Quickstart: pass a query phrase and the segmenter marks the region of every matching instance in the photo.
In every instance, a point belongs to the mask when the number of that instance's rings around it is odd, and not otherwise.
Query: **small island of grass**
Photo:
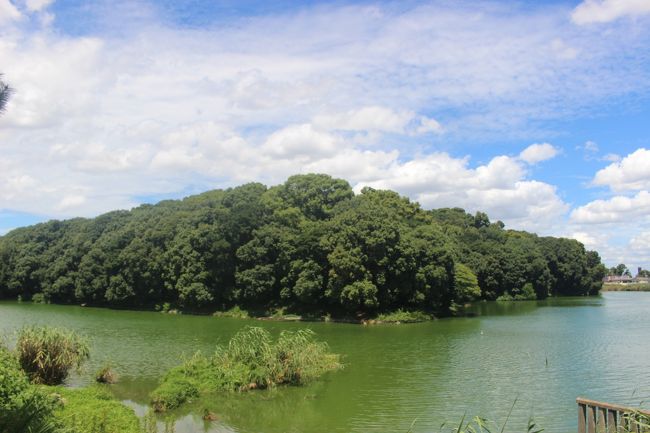
[[[341,368],[340,356],[330,352],[326,343],[315,340],[312,330],[285,331],[281,333],[277,341],[273,341],[269,332],[259,327],[247,327],[236,334],[226,346],[218,346],[213,356],[207,357],[199,353],[168,372],[157,389],[151,393],[152,405],[157,412],[176,408],[188,400],[210,392],[226,391],[237,392],[274,387],[280,385],[301,385],[317,378],[327,372]]]

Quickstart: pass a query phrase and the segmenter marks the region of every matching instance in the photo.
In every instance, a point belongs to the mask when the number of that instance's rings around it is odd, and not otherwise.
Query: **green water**
[[[142,414],[146,409],[147,395],[163,372],[197,349],[209,353],[217,342],[226,342],[235,331],[248,324],[263,326],[276,333],[283,329],[310,327],[338,353],[344,354],[345,369],[306,387],[217,396],[193,404],[174,414],[177,419],[176,432],[308,433],[333,432],[406,432],[414,421],[413,432],[438,432],[443,421],[457,422],[466,412],[501,421],[517,398],[508,430],[524,431],[530,415],[548,432],[576,431],[576,396],[634,405],[650,400],[650,293],[605,293],[602,297],[514,303],[484,303],[477,306],[478,317],[446,319],[424,324],[393,326],[368,326],[320,323],[286,323],[163,314],[9,302],[0,303],[0,332],[7,334],[26,324],[46,324],[70,327],[91,337],[93,358],[81,373],[70,380],[72,387],[88,383],[96,369],[109,359],[121,374],[121,382],[113,387],[115,394]],[[204,407],[216,413],[221,420],[207,424],[200,419]]]

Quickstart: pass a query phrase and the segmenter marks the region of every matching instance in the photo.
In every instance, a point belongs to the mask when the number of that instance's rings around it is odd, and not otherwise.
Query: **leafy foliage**
[[[489,299],[522,296],[520,291],[531,286],[536,297],[597,294],[606,271],[596,252],[588,251],[576,240],[541,237],[521,231],[506,230],[500,221],[492,223],[485,213],[468,214],[462,208],[427,210],[394,192],[366,188],[356,196],[347,182],[321,174],[291,176],[284,184],[269,188],[258,183],[138,207],[129,211],[114,211],[95,218],[48,222],[12,231],[0,239],[0,298],[23,298],[47,302],[149,308],[159,305],[202,311],[228,310],[236,305],[247,311],[266,311],[277,309],[314,316],[320,315],[369,317],[402,309],[444,315],[454,312],[455,306],[476,298]]]
[[[226,346],[218,346],[213,356],[209,358],[198,353],[178,367],[173,368],[166,374],[158,388],[151,393],[153,407],[159,412],[175,408],[192,398],[198,397],[201,393],[220,391],[243,391],[273,387],[279,385],[300,385],[315,379],[328,371],[340,368],[339,356],[330,353],[327,344],[314,340],[314,334],[311,330],[283,331],[277,341],[273,341],[268,331],[258,327],[247,327],[235,335]]]
[[[21,370],[17,359],[4,348],[0,346],[0,433],[48,433],[58,431],[57,426],[53,421],[51,416],[55,406],[55,401],[44,392],[29,384],[26,374]]]
[[[36,384],[57,385],[62,383],[67,377],[72,368],[78,368],[89,356],[89,347],[85,340],[73,332],[61,329],[46,327],[26,327],[19,332],[17,344],[18,359],[22,368],[28,375],[31,381]]]

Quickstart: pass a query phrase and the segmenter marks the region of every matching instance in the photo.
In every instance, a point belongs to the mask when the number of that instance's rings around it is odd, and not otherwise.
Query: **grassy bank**
[[[637,283],[615,284],[609,284],[605,283],[603,286],[602,291],[628,291],[643,292],[650,291],[650,283]]]
[[[285,331],[281,333],[277,341],[273,341],[268,331],[257,327],[248,327],[235,335],[226,346],[218,346],[212,357],[207,357],[199,353],[179,366],[172,369],[165,375],[159,387],[151,393],[152,405],[157,412],[176,408],[185,402],[206,393],[221,391],[239,392],[285,385],[299,385],[315,379],[327,372],[341,368],[339,355],[330,353],[326,343],[315,341],[313,332],[309,330],[301,330],[293,332]]]
[[[71,369],[78,367],[90,355],[85,340],[72,332],[63,329],[30,327],[20,330],[15,352],[0,346],[0,433],[143,433],[140,422],[134,412],[115,399],[107,387],[98,385],[82,389],[72,389],[61,386]]]

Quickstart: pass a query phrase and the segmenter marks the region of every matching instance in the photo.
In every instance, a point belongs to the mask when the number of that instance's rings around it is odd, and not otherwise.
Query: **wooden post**
[[[579,403],[578,406],[578,433],[586,433],[586,405]]]
[[[607,424],[606,409],[598,406],[597,411],[597,422],[596,427],[597,433],[606,433],[607,428]]]
[[[607,413],[607,433],[618,433],[617,430],[617,411],[608,408]]]
[[[596,433],[596,414],[595,410],[593,406],[589,405],[587,408],[587,433]]]

